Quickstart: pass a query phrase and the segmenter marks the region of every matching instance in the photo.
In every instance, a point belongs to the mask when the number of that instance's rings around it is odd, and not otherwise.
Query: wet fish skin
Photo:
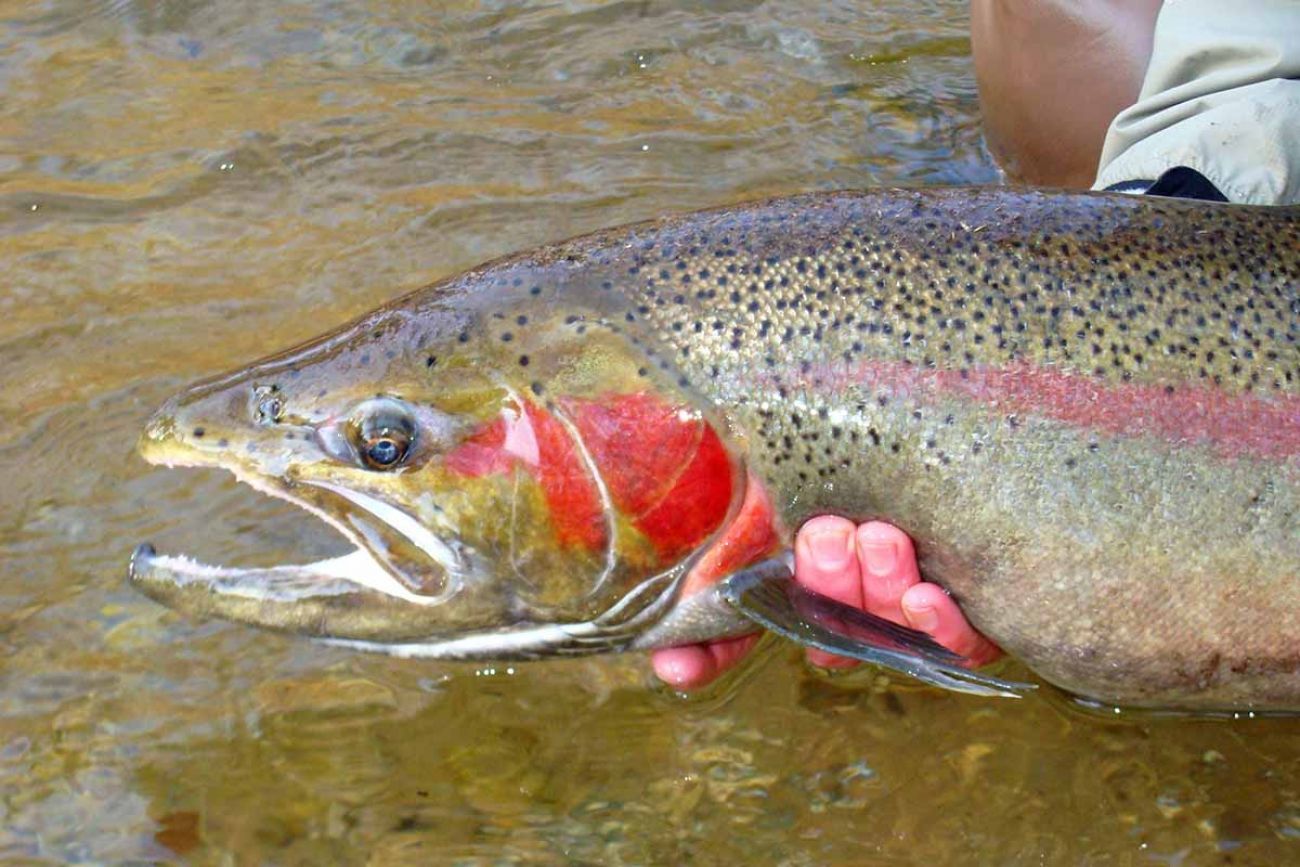
[[[418,508],[421,473],[368,473],[325,460],[316,431],[376,392],[439,405],[425,421],[441,454],[465,435],[462,415],[519,394],[537,402],[648,389],[688,407],[724,435],[740,477],[745,467],[772,497],[782,534],[823,512],[892,520],[915,538],[924,575],[952,591],[974,624],[1049,681],[1079,694],[1119,704],[1163,707],[1300,709],[1300,299],[1300,221],[1294,209],[1247,208],[1107,195],[960,189],[827,194],[784,199],[625,227],[494,263],[397,301],[333,335],[190,392],[160,411],[144,441],[144,454],[156,461],[221,466],[291,499],[323,479],[408,508],[430,527],[462,539],[469,561],[501,548],[504,528],[475,536],[466,516],[481,513],[493,492],[475,481],[452,521]],[[570,549],[537,540],[539,586],[522,596],[505,590],[499,567],[490,581],[467,582],[446,622],[458,629],[508,621],[524,606],[531,619],[596,617],[657,568],[687,564],[638,563],[634,546],[614,545],[618,567],[604,578],[595,557],[566,572]],[[299,439],[283,442],[284,423],[250,427],[246,418],[272,386]],[[400,551],[389,562],[437,573],[418,552]],[[338,507],[338,495],[314,489],[312,504],[323,512]]]
[[[824,511],[892,520],[917,540],[923,574],[952,591],[974,624],[1044,677],[1074,692],[1124,704],[1193,707],[1300,706],[1300,314],[1300,225],[1295,210],[1248,209],[1106,196],[956,191],[842,198],[795,213],[782,261],[797,257],[783,293],[780,278],[740,332],[703,332],[703,344],[687,344],[689,376],[751,434],[750,466],[780,495],[789,527]],[[743,323],[755,293],[719,293],[708,314]],[[846,226],[861,259],[876,255],[860,277],[844,247]],[[650,313],[664,335],[674,334],[672,308],[654,306]],[[823,256],[820,283],[810,254]],[[865,292],[843,291],[852,278]]]

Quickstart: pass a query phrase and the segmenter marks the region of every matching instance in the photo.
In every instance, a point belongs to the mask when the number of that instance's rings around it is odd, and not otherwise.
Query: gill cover
[[[743,498],[743,471],[724,438],[724,427],[669,373],[654,365],[619,333],[598,322],[575,322],[571,316],[530,327],[531,357],[522,356],[515,347],[504,360],[492,341],[454,356],[451,363],[485,370],[483,394],[492,396],[473,407],[461,406],[465,419],[458,442],[426,463],[427,490],[434,491],[444,515],[492,573],[490,580],[510,588],[522,620],[575,623],[599,617],[657,581],[654,597],[662,596],[736,513]]]

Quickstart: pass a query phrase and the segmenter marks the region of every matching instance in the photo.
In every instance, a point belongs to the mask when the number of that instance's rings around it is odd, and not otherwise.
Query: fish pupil
[[[376,470],[393,469],[405,461],[417,437],[414,417],[408,406],[398,399],[381,396],[366,401],[354,410],[350,428],[350,435],[354,450],[353,454],[368,468]]]
[[[387,467],[396,463],[404,456],[405,447],[391,438],[383,437],[373,441],[367,446],[366,455],[368,462],[377,467]]]

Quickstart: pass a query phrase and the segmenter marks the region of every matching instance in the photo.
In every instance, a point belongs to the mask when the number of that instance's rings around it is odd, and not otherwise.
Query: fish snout
[[[176,451],[178,444],[178,398],[172,397],[150,417],[137,443],[137,450],[146,461],[155,464],[168,464],[170,455]]]
[[[148,463],[169,466],[223,466],[228,463],[229,445],[239,431],[252,432],[252,426],[242,419],[248,412],[248,389],[203,389],[195,388],[167,400],[149,419],[137,444],[137,450]]]

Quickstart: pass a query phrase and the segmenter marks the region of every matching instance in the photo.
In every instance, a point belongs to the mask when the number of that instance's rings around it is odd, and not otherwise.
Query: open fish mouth
[[[440,604],[459,590],[468,558],[401,510],[368,495],[328,483],[299,484],[290,492],[286,486],[235,471],[236,478],[263,494],[292,503],[337,530],[354,547],[350,553],[307,563],[247,568],[203,563],[185,555],[160,554],[149,542],[137,546],[129,561],[129,582],[143,594],[167,606],[197,617],[217,617],[273,630],[324,638],[349,638],[384,642],[426,637],[437,630],[441,617],[435,613]],[[364,542],[360,534],[379,530],[398,536],[425,557],[425,567],[442,589],[427,595],[412,589],[381,562]],[[155,461],[173,467],[200,463],[171,459]]]
[[[149,542],[136,546],[127,569],[130,584],[144,595],[172,609],[197,619],[220,619],[366,651],[396,656],[457,660],[520,660],[621,650],[633,646],[640,631],[661,617],[670,604],[681,569],[668,570],[647,580],[598,617],[572,622],[531,622],[526,616],[467,627],[458,622],[445,603],[460,594],[459,604],[489,582],[478,580],[488,565],[457,541],[445,542],[404,511],[367,494],[331,482],[305,481],[289,484],[227,466],[237,479],[260,492],[300,507],[336,530],[354,546],[350,553],[307,563],[246,567],[207,564],[182,554],[162,554]],[[435,595],[416,592],[371,552],[375,534],[397,539],[421,555],[421,564],[441,588]],[[144,449],[146,460],[170,467],[212,467],[214,463],[196,455]]]

